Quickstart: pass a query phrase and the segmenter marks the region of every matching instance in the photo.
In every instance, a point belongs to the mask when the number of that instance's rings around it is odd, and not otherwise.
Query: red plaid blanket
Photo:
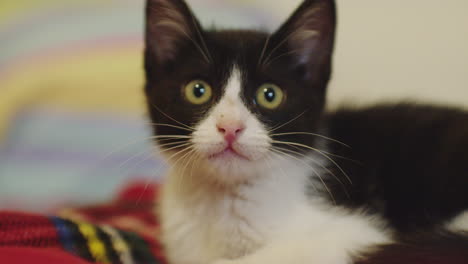
[[[107,263],[130,264],[164,264],[161,246],[158,242],[159,226],[154,210],[158,189],[158,185],[134,184],[122,191],[115,200],[110,203],[99,206],[64,210],[53,216],[47,216],[13,212],[0,212],[0,263],[73,264]],[[431,264],[468,264],[468,259],[462,243],[457,243],[453,240],[447,240],[449,244],[438,244],[437,240],[423,241],[419,246],[391,245],[367,260],[359,262],[359,264],[414,264],[418,263]]]
[[[164,263],[161,251],[161,247],[157,240],[159,227],[154,212],[154,203],[158,189],[156,185],[134,184],[127,188],[119,194],[116,200],[100,206],[74,209],[66,209],[54,216],[47,216],[14,212],[0,212],[0,258],[2,263],[81,263],[120,263],[124,264],[155,263]]]

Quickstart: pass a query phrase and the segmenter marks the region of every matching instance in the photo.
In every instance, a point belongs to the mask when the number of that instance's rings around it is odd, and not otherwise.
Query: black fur
[[[401,238],[399,242],[381,247],[379,250],[372,254],[368,254],[354,264],[468,264],[468,234],[455,234],[441,231],[439,232],[414,234]]]
[[[347,192],[343,192],[342,185],[334,184],[334,195],[338,203],[350,207],[365,207],[381,214],[399,231],[406,232],[432,228],[442,224],[462,211],[468,209],[468,113],[458,109],[412,104],[399,104],[395,105],[383,105],[361,109],[344,109],[328,114],[323,122],[328,128],[328,136],[346,143],[350,148],[334,144],[332,152],[353,160],[335,158],[351,179],[352,185],[341,174],[341,182],[345,183]]]
[[[198,28],[198,23],[182,0],[148,0],[147,7],[145,63],[146,75],[146,92],[149,110],[152,120],[159,123],[175,123],[171,118],[188,125],[195,125],[211,106],[219,100],[232,68],[236,66],[243,74],[243,96],[246,106],[271,128],[289,121],[293,117],[300,116],[286,128],[280,128],[274,132],[304,131],[315,130],[324,107],[326,86],[330,78],[331,54],[333,47],[335,12],[333,2],[324,0],[306,1],[295,13],[275,34],[269,35],[265,33],[250,31],[203,31]],[[270,111],[256,105],[254,100],[257,89],[260,85],[269,82],[284,87],[288,101],[278,110]],[[181,90],[183,86],[194,79],[202,79],[210,83],[214,90],[212,102],[201,106],[195,106],[181,99]],[[189,25],[187,33],[191,39],[182,34],[178,35],[167,28],[154,26],[160,21],[169,18],[163,13],[169,9],[185,18],[185,24]],[[294,34],[308,31],[317,30],[321,35],[311,37],[309,46],[298,45],[294,38]],[[171,38],[169,42],[178,46],[170,57],[157,53],[167,49],[156,47],[169,45],[163,35],[169,33],[179,40]],[[154,128],[157,135],[188,134],[188,132],[171,127],[158,126]],[[298,135],[292,138],[305,144],[312,145],[315,139],[302,135]],[[319,5],[321,9],[311,14],[306,12]],[[200,50],[206,45],[207,60]],[[170,118],[161,112],[170,113]],[[299,41],[309,41],[307,38]],[[315,24],[314,21],[323,21]]]
[[[458,261],[467,256],[461,250],[468,252],[468,238],[461,235],[449,235],[432,232],[461,212],[468,209],[468,114],[460,109],[413,104],[383,105],[361,109],[345,108],[332,112],[324,111],[327,84],[331,76],[332,56],[335,27],[335,6],[333,0],[306,0],[280,29],[272,34],[253,31],[227,31],[203,30],[183,0],[148,0],[146,11],[146,45],[145,52],[146,92],[149,112],[153,122],[179,126],[183,123],[191,126],[197,124],[212,105],[219,101],[233,66],[242,72],[242,96],[245,104],[270,129],[282,124],[274,133],[297,132],[320,133],[349,145],[349,148],[333,141],[328,141],[332,158],[338,162],[329,166],[336,178],[330,174],[326,182],[331,191],[330,202],[349,208],[364,208],[370,213],[376,213],[383,216],[401,239],[400,243],[384,247],[367,261],[360,263],[394,263],[402,257],[425,255],[435,263],[467,263]],[[276,110],[266,110],[258,106],[254,100],[256,90],[262,83],[276,83],[285,90],[287,101]],[[209,103],[200,106],[185,102],[182,98],[182,86],[195,79],[203,79],[213,87],[213,97]],[[316,147],[316,137],[303,134],[277,136],[271,135],[275,139]],[[173,127],[154,125],[156,135],[188,135],[190,131]],[[309,152],[309,149],[298,146],[276,145],[287,149],[294,155]],[[408,261],[399,263],[427,263],[421,258],[414,262]],[[454,252],[455,257],[451,258],[447,252]],[[314,29],[318,34],[306,34]],[[347,172],[347,177],[339,168]]]

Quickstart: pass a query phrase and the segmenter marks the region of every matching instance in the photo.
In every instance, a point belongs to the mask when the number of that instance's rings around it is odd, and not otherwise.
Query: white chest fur
[[[188,175],[181,175],[177,169],[171,170],[164,185],[160,209],[164,242],[170,258],[178,260],[174,264],[207,262],[219,258],[236,258],[247,254],[267,243],[282,226],[291,215],[294,208],[290,205],[302,203],[304,198],[303,192],[304,185],[300,179],[295,180],[285,176],[295,177],[300,174],[305,175],[305,171],[299,172],[292,167],[287,173],[277,169],[282,175],[275,175],[268,171],[252,183],[237,186],[235,190],[229,189],[201,180],[203,173],[210,173],[201,169]]]
[[[270,171],[248,184],[238,186],[236,190],[228,189],[203,181],[203,173],[210,173],[199,169],[189,175],[184,175],[176,169],[171,170],[164,185],[160,209],[163,238],[170,264],[207,264],[219,259],[236,259],[253,253],[267,245],[306,240],[309,245],[319,251],[325,246],[324,250],[347,259],[347,252],[358,250],[373,243],[380,243],[388,240],[388,236],[376,226],[372,219],[361,215],[353,214],[332,208],[319,200],[310,201],[305,194],[304,190],[309,172],[304,166],[292,167],[286,171],[277,169]],[[330,243],[323,243],[322,239],[328,239]]]

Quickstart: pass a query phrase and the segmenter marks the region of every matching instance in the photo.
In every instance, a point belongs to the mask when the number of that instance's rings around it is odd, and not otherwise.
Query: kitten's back
[[[441,224],[468,208],[468,198],[467,194],[468,184],[468,113],[458,109],[412,104],[382,105],[360,109],[345,108],[329,114],[326,119],[330,137],[347,143],[351,148],[335,145],[331,151],[359,162],[335,158],[351,178],[352,183],[346,187],[351,199],[339,188],[335,188],[335,195],[341,203],[353,206],[370,205],[371,209],[382,212],[399,231],[409,231]]]

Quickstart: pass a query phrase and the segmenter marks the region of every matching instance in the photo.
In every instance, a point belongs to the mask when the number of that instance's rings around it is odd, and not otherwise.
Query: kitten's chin
[[[261,166],[259,161],[251,161],[247,159],[237,156],[237,154],[227,153],[229,154],[223,154],[219,157],[206,159],[206,166],[210,168],[212,172],[209,177],[213,180],[219,183],[226,184],[232,184],[245,183],[249,182],[260,175],[257,174]]]
[[[179,158],[168,158],[174,156],[177,151],[171,151],[165,152],[166,159],[171,167],[183,174],[189,174],[189,178],[205,181],[214,182],[221,185],[231,186],[250,182],[255,179],[262,176],[271,166],[266,154],[262,152],[247,151],[247,149],[231,148],[220,148],[216,151],[207,152],[199,150],[195,150],[190,156],[197,158],[184,157],[182,153]]]
[[[206,179],[219,183],[217,184],[229,185],[242,183],[246,183],[258,176],[258,170],[264,170],[264,162],[262,158],[254,158],[248,155],[230,148],[225,149],[214,153],[204,153],[203,157],[200,161],[200,169],[202,169],[206,172],[208,172],[201,177],[209,177]]]
[[[244,154],[238,151],[231,147],[229,147],[219,152],[209,155],[208,158],[210,160],[218,160],[226,162],[232,162],[238,159],[246,161],[251,161],[251,158]]]

